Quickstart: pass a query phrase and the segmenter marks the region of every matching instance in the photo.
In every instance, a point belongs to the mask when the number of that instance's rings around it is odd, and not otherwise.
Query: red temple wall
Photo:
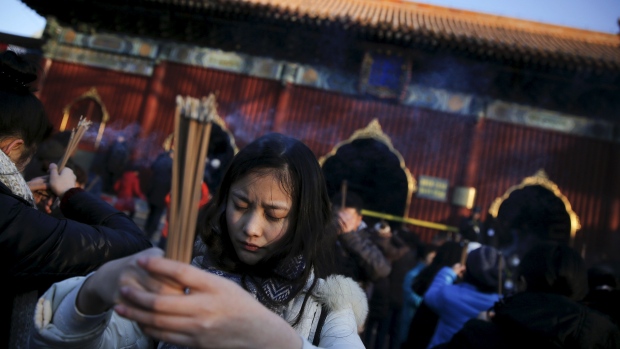
[[[477,188],[476,203],[486,210],[493,200],[542,168],[567,198],[580,220],[582,228],[577,232],[576,247],[587,243],[588,250],[605,251],[610,249],[606,241],[619,228],[619,185],[612,180],[620,171],[618,163],[619,146],[608,142],[484,119],[401,105],[386,101],[367,99],[226,72],[167,62],[162,64],[152,78],[68,63],[52,62],[40,94],[54,125],[60,124],[64,107],[92,87],[96,88],[111,117],[111,123],[119,122],[119,127],[135,122],[141,125],[148,124],[158,144],[173,131],[175,100],[176,95],[205,96],[212,92],[217,93],[218,111],[240,148],[258,136],[270,131],[282,132],[301,139],[321,158],[340,142],[347,139],[357,130],[365,127],[376,118],[396,149],[402,154],[406,165],[415,179],[422,175],[447,179],[451,186],[471,186]],[[463,211],[449,202],[440,202],[419,198],[413,193],[408,217],[455,226]],[[429,229],[415,228],[427,241],[436,232]],[[149,98],[156,103],[149,109]]]

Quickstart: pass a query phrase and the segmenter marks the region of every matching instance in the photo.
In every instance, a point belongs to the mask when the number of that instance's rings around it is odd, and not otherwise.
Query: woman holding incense
[[[0,270],[0,279],[4,282],[0,313],[5,321],[0,332],[0,347],[26,347],[20,339],[27,339],[28,328],[32,326],[32,314],[40,290],[44,291],[54,282],[74,276],[88,274],[107,261],[129,255],[151,246],[138,227],[128,218],[100,199],[75,188],[76,176],[69,167],[58,173],[56,164],[51,164],[49,177],[38,177],[27,183],[21,174],[40,144],[50,134],[52,127],[46,116],[42,103],[32,92],[31,85],[37,78],[37,66],[11,51],[0,52],[0,208],[0,255],[2,259]],[[57,219],[36,207],[36,203],[51,194],[60,199],[60,208],[67,219]]]
[[[164,258],[161,249],[155,248],[106,264],[90,276],[69,279],[54,285],[41,298],[36,313],[36,330],[31,338],[31,347],[54,347],[107,348],[120,347],[143,348],[365,348],[357,332],[367,315],[367,299],[361,288],[351,279],[331,273],[329,246],[335,246],[336,228],[322,171],[312,151],[300,141],[280,134],[272,133],[259,138],[242,149],[233,159],[214,198],[201,210],[192,265]]]

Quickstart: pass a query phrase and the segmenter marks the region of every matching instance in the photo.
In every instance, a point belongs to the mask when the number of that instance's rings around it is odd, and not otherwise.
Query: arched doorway
[[[63,117],[59,129],[59,134],[65,133],[69,134],[76,128],[81,118],[88,120],[92,123],[80,141],[74,154],[70,159],[88,173],[87,188],[95,188],[92,182],[97,182],[101,183],[95,174],[101,175],[103,172],[104,150],[101,146],[106,125],[109,121],[109,114],[95,87],[91,87],[88,91],[77,97],[63,108]],[[100,189],[92,189],[94,193],[98,193]]]
[[[412,175],[405,165],[402,155],[394,148],[390,139],[382,130],[378,121],[375,119],[365,128],[357,131],[347,140],[336,145],[332,151],[319,160],[326,178],[328,193],[332,197],[341,190],[343,181],[346,181],[347,191],[356,192],[364,201],[364,210],[401,217],[405,216],[409,209],[412,194],[416,186]],[[371,225],[380,219],[366,214],[365,221]],[[389,222],[394,228],[398,228],[397,222]]]
[[[581,228],[578,217],[572,209],[569,201],[560,191],[557,185],[550,180],[544,170],[539,170],[535,175],[526,178],[518,185],[512,187],[503,195],[495,199],[489,210],[490,217],[493,221],[492,226],[497,235],[496,244],[506,257],[508,262],[507,267],[510,276],[514,277],[514,273],[523,255],[535,244],[541,241],[553,241],[573,246],[576,232]]]
[[[505,233],[510,229],[516,229],[523,230],[529,227],[529,233],[534,234],[541,239],[550,240],[573,245],[576,232],[581,228],[578,217],[572,209],[569,201],[560,191],[557,185],[551,181],[543,170],[539,170],[535,175],[525,178],[520,185],[512,187],[503,195],[495,199],[490,207],[489,212],[499,226],[504,230],[499,233]],[[500,246],[505,245],[500,242]]]
[[[109,120],[109,115],[95,87],[92,87],[90,90],[75,99],[63,108],[63,116],[59,131],[71,130],[76,127],[81,117],[85,118],[93,123],[92,129],[87,133],[78,147],[80,149],[88,151],[95,151],[99,148],[106,125]]]

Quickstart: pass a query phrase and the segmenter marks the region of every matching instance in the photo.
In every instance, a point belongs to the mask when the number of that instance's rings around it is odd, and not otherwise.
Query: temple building
[[[214,142],[209,149],[210,158],[221,156],[223,166],[237,150],[265,132],[279,132],[296,137],[312,149],[323,166],[332,196],[343,188],[360,193],[366,202],[365,218],[406,224],[426,241],[455,233],[459,220],[475,206],[483,208],[483,220],[493,227],[503,244],[516,243],[522,230],[531,229],[540,237],[569,242],[591,262],[614,258],[620,244],[620,134],[620,36],[397,0],[142,0],[129,2],[117,0],[66,0],[62,6],[46,0],[21,0],[47,20],[40,56],[45,75],[39,80],[40,97],[58,131],[72,129],[83,115],[96,123],[80,155],[86,164],[113,141],[116,134],[131,129],[134,158],[147,165],[163,148],[173,131],[176,96],[217,96],[218,117],[214,122]]]

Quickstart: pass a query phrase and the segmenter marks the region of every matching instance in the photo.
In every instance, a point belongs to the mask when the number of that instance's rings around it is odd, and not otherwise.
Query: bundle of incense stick
[[[68,160],[72,156],[76,149],[78,144],[87,130],[91,126],[92,122],[86,119],[81,116],[78,123],[77,127],[72,130],[68,144],[64,154],[58,164],[58,172],[60,173],[64,168]]]
[[[216,107],[215,95],[211,94],[199,100],[198,98],[176,96],[175,127],[172,144],[173,159],[172,182],[169,210],[169,230],[165,256],[168,258],[188,263],[191,261],[200,196],[212,122],[217,112]]]

